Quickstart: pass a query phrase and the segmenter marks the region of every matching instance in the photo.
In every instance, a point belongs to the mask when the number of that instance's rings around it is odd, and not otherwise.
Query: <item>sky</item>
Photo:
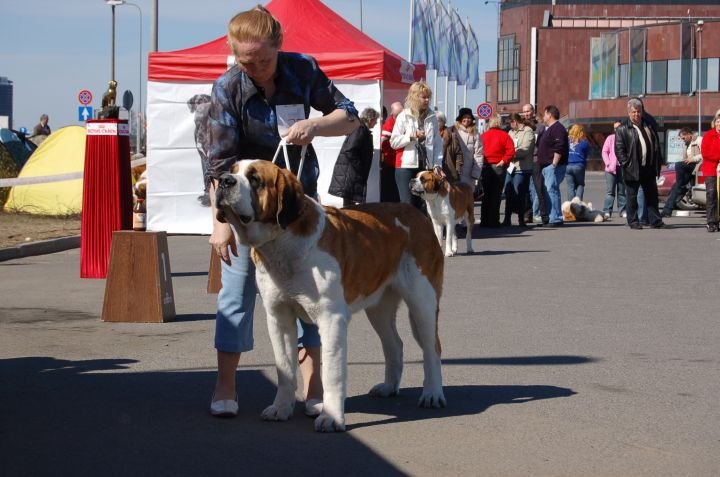
[[[93,95],[92,107],[98,109],[111,74],[111,8],[102,0],[2,0],[0,7],[0,75],[12,81],[14,88],[14,129],[25,127],[31,130],[43,113],[49,114],[51,128],[82,124],[78,117],[78,93],[87,88]],[[228,22],[233,15],[265,1],[251,0],[159,0],[158,29],[158,51],[170,51],[192,47],[223,36]],[[151,0],[132,0],[142,12],[130,5],[116,6],[116,35],[115,64],[119,103],[125,90],[131,90],[137,107],[140,88],[144,105],[146,94],[144,83],[147,77],[147,55],[150,45]],[[410,0],[322,0],[326,5],[359,29],[362,11],[362,30],[376,41],[407,59],[409,47]],[[485,3],[479,0],[452,0],[452,7],[458,9],[463,19],[469,18],[480,43],[480,88],[468,91],[466,104],[474,109],[485,98],[484,72],[496,69],[497,2]],[[444,99],[444,79],[440,78],[435,94],[439,100]],[[461,106],[463,94],[459,87],[457,104]],[[448,103],[454,103],[452,89]],[[142,52],[139,34],[142,28]]]

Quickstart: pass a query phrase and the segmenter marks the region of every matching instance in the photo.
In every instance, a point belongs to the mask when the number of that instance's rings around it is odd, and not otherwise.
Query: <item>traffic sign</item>
[[[90,106],[79,106],[78,109],[78,121],[80,121],[84,122],[93,117],[93,108]]]
[[[482,103],[477,107],[476,111],[478,116],[482,119],[488,119],[493,113],[493,108],[491,104],[487,103]]]
[[[83,105],[87,105],[91,103],[93,98],[93,97],[92,93],[88,90],[81,90],[78,95],[78,99],[81,104]]]

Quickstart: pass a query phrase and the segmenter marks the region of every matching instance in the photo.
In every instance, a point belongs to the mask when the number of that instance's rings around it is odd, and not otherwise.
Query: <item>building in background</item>
[[[13,82],[6,77],[0,76],[0,127],[7,128],[13,128]]]
[[[720,107],[720,4],[716,1],[682,0],[678,1],[504,0],[499,3],[499,28],[497,70],[486,73],[486,98],[502,116],[519,111],[524,103],[534,104],[540,110],[550,103],[559,106],[563,123],[582,123],[599,144],[603,136],[611,132],[613,120],[625,117],[628,97],[641,97],[648,111],[656,117],[662,138],[676,139],[674,131],[685,126],[707,130],[711,118]]]

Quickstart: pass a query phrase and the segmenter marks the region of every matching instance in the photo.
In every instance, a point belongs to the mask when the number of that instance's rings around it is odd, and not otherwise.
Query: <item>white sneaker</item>
[[[622,212],[621,215],[622,218],[627,218],[627,214],[626,212]]]

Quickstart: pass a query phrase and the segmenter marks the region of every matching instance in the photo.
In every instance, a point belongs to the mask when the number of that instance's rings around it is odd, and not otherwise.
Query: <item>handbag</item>
[[[425,145],[419,141],[415,141],[415,146],[416,152],[418,159],[418,167],[427,170],[433,169],[433,164],[429,160],[427,152],[427,149]]]

